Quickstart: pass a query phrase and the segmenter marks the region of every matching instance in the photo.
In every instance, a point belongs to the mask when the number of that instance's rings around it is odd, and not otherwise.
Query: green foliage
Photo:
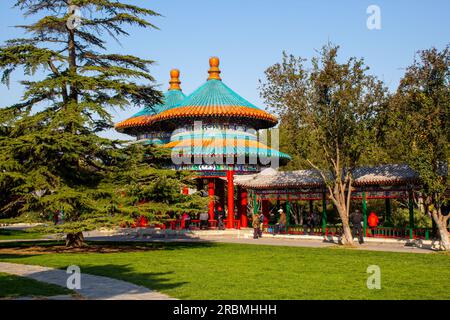
[[[17,276],[4,273],[0,273],[0,298],[7,298],[12,299],[20,297],[32,297],[30,296],[38,297],[49,296],[66,295],[73,294],[74,292],[66,288],[55,285],[37,281],[32,279]]]
[[[76,262],[85,273],[116,278],[162,292],[179,299],[319,299],[355,300],[368,299],[450,299],[450,260],[448,255],[438,254],[407,253],[358,250],[333,247],[329,248],[320,248],[247,244],[205,243],[147,243],[134,244],[137,249],[129,248],[130,243],[116,243],[108,245],[121,252],[109,253],[67,253],[33,254],[27,255],[18,248],[16,254],[4,254],[0,259],[7,262],[40,265],[63,269]],[[382,271],[382,285],[380,290],[368,290],[366,285],[368,276],[367,269],[368,265],[379,265]],[[103,250],[108,244],[89,243],[93,246],[99,245]]]
[[[442,204],[445,192],[450,186],[447,176],[448,172],[448,161],[450,157],[450,102],[450,48],[448,47],[441,51],[434,49],[419,51],[418,58],[406,71],[397,91],[390,104],[391,111],[389,120],[391,127],[390,138],[387,142],[388,146],[399,145],[393,150],[398,150],[400,157],[419,173],[423,185],[422,192],[436,198],[437,203]]]
[[[409,227],[409,212],[408,208],[402,208],[400,207],[395,210],[393,210],[391,220],[392,218],[392,225],[396,227],[402,227],[406,228]],[[419,210],[414,210],[414,226],[417,228],[432,228],[432,223],[429,217]]]
[[[323,47],[318,56],[311,60],[312,68],[305,66],[305,59],[283,53],[283,61],[268,68],[265,73],[267,80],[261,85],[261,95],[269,106],[277,111],[281,119],[281,138],[286,140],[281,146],[281,150],[292,155],[294,160],[289,168],[301,169],[311,167],[319,172],[326,186],[343,224],[345,243],[353,243],[348,221],[350,208],[350,199],[346,192],[351,189],[353,168],[362,164],[371,163],[379,148],[376,143],[378,133],[377,128],[378,116],[387,103],[387,91],[382,82],[368,73],[369,69],[362,59],[350,58],[341,64],[338,60],[339,47],[330,45]]]
[[[359,164],[371,161],[370,154],[375,150],[377,116],[384,107],[387,101],[386,89],[380,81],[368,74],[368,68],[362,59],[351,58],[342,64],[337,61],[338,47],[329,45],[323,47],[318,57],[313,58],[311,62],[312,68],[305,66],[305,59],[283,53],[283,60],[267,69],[265,74],[267,79],[261,86],[261,94],[267,104],[278,112],[281,118],[281,130],[282,150],[292,155],[294,159],[290,167],[298,169],[310,166],[309,160],[319,168],[336,174],[339,168],[351,168]]]
[[[166,153],[153,146],[143,147],[138,145],[124,146],[122,142],[99,137],[96,133],[113,127],[110,111],[119,108],[159,104],[162,94],[151,85],[146,84],[154,81],[148,70],[154,62],[127,54],[107,53],[107,39],[128,36],[125,26],[137,26],[145,28],[156,28],[147,19],[159,15],[150,10],[111,0],[16,0],[16,7],[23,10],[25,16],[37,16],[37,21],[18,27],[23,29],[29,37],[9,40],[0,49],[0,69],[2,82],[8,86],[12,71],[24,71],[24,93],[21,101],[11,106],[0,109],[0,215],[10,217],[27,214],[38,221],[49,220],[57,212],[62,212],[64,223],[53,227],[51,231],[76,232],[103,226],[110,226],[131,221],[133,212],[148,215],[164,214],[170,211],[178,212],[187,208],[192,212],[199,209],[203,199],[180,195],[181,183],[187,179],[184,175],[160,169],[159,165],[168,159]],[[79,7],[83,16],[79,27],[71,29],[67,23],[70,16],[69,5],[75,5]],[[40,79],[35,79],[38,71],[46,74]],[[137,205],[148,200],[151,204]]]
[[[391,128],[387,133],[388,138],[386,145],[397,153],[399,158],[410,165],[418,174],[420,178],[420,187],[418,191],[423,200],[423,212],[430,213],[439,230],[442,248],[450,251],[450,242],[447,230],[447,223],[450,216],[444,214],[443,206],[449,202],[448,195],[450,188],[450,182],[448,178],[450,153],[450,46],[440,51],[434,48],[418,52],[418,57],[412,65],[408,67],[396,93],[389,103],[388,122]]]

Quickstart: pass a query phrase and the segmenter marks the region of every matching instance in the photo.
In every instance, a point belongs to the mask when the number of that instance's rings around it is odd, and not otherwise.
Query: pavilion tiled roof
[[[319,187],[325,186],[323,180],[318,171],[314,170],[278,171],[271,169],[265,169],[270,171],[263,171],[260,173],[244,177],[236,177],[235,183],[240,186],[252,189],[273,189],[296,188]],[[372,167],[360,167],[353,170],[353,176],[354,180],[353,185],[357,186],[368,185],[379,185],[377,184],[389,185],[408,184],[417,182],[419,178],[418,174],[411,168],[407,165],[403,164],[392,164],[388,165],[383,165]]]
[[[120,122],[115,125],[116,130],[121,131],[128,128],[144,126],[152,124],[156,114],[157,115],[164,111],[172,108],[181,102],[186,97],[181,90],[180,86],[179,76],[179,72],[177,69],[173,69],[170,74],[171,74],[170,86],[168,91],[164,93],[163,103],[152,106],[145,107],[145,108],[124,121]]]
[[[218,58],[210,58],[210,76],[206,82],[175,107],[160,113],[154,118],[154,122],[178,119],[207,119],[214,118],[258,120],[257,128],[268,128],[276,125],[278,119],[273,115],[259,108],[243,98],[223,83],[219,76],[220,72],[218,68],[219,62]]]

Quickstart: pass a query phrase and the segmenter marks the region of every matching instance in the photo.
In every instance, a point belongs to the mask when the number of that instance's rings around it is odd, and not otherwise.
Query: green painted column
[[[413,198],[413,194],[412,190],[410,190],[408,195],[409,195],[408,199],[409,209],[409,219],[410,239],[413,239],[414,220],[414,213]]]
[[[324,235],[326,234],[327,222],[327,209],[326,192],[324,192],[322,196],[322,204],[323,208],[322,213],[322,234]]]
[[[290,203],[289,198],[287,198],[286,203],[286,224],[285,228],[286,230],[286,234],[288,234],[288,229],[290,221]]]
[[[258,214],[258,206],[256,193],[254,191],[253,196],[253,211],[254,215]]]
[[[386,212],[385,217],[385,223],[388,223],[390,227],[391,225],[392,220],[391,222],[392,211],[391,200],[390,198],[386,198],[385,201],[385,208]]]
[[[363,233],[364,237],[366,237],[367,223],[367,204],[366,193],[367,192],[363,191],[362,196],[362,201],[363,219],[364,223],[363,224]]]

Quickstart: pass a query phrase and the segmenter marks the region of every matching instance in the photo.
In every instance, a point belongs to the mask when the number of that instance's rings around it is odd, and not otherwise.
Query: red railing
[[[218,221],[216,220],[208,220],[206,225],[201,220],[197,219],[191,219],[189,223],[188,224],[188,228],[183,228],[185,229],[192,230],[213,229],[218,229]],[[168,222],[168,228],[172,230],[181,230],[182,222],[181,220],[177,220],[173,221]],[[241,225],[239,220],[234,220],[234,224],[233,225],[234,229],[240,229]],[[226,228],[227,224],[226,218],[223,222],[224,228]],[[186,226],[186,221],[185,224]]]
[[[366,228],[366,237],[381,238],[409,239],[422,239],[427,240],[430,238],[431,230],[424,228],[413,228],[415,229],[405,228],[376,227],[378,228]],[[323,231],[322,227],[305,227],[301,225],[292,225],[287,227],[287,234],[294,235],[311,235],[318,236],[323,235]],[[282,230],[277,230],[277,226],[265,224],[263,227],[263,232],[271,234],[275,233],[280,234],[286,234],[286,228],[282,228]],[[325,233],[326,236],[338,236],[342,235],[342,227],[336,226],[327,226]]]

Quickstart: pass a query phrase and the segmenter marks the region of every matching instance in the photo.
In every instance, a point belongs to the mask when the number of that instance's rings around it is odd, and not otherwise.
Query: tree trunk
[[[85,242],[84,237],[82,232],[77,232],[75,233],[68,233],[66,236],[66,247],[74,247],[78,248],[84,246],[85,244]]]
[[[343,232],[341,242],[345,245],[352,245],[354,244],[349,222],[349,215],[346,208],[341,205],[342,204],[336,203],[335,204],[337,209],[342,223]]]
[[[439,234],[440,240],[440,250],[446,251],[450,251],[450,244],[449,233],[447,229],[447,219],[442,214],[442,212],[435,210],[433,210],[432,215],[432,217],[437,226]]]

